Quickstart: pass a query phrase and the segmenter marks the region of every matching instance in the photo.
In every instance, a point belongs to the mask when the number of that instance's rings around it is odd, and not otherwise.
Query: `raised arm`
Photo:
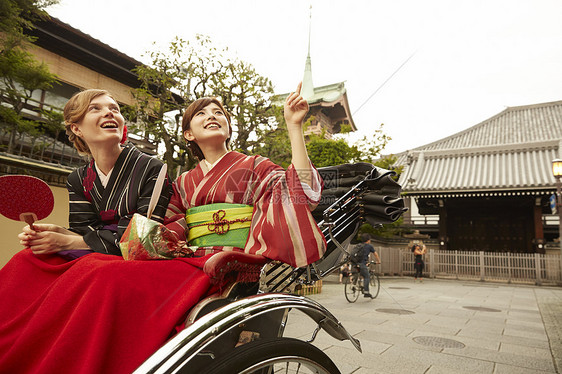
[[[292,163],[297,171],[300,181],[309,185],[312,183],[311,175],[312,171],[306,148],[302,129],[305,116],[308,112],[309,106],[306,100],[300,94],[302,85],[302,81],[297,87],[296,91],[290,94],[287,98],[284,107],[284,115],[287,126],[289,138],[291,144],[292,154]]]

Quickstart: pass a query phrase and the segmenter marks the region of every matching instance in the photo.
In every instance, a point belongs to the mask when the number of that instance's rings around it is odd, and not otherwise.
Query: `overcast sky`
[[[166,0],[61,0],[60,4],[48,9],[51,15],[126,54],[143,62],[148,62],[142,56],[156,42],[165,48],[176,35],[189,40],[196,34],[209,35],[216,46],[226,46],[244,60],[252,64],[260,74],[271,79],[278,94],[292,91],[302,78],[308,46],[309,8],[312,4],[311,59],[314,86],[318,86],[345,81],[351,110],[359,135],[369,135],[381,122],[392,139],[384,153],[397,153],[435,141],[477,124],[511,106],[562,100],[562,0],[385,0],[216,0],[212,1]]]

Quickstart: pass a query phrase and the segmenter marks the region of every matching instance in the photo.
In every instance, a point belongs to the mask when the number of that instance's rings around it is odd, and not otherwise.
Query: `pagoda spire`
[[[310,5],[309,26],[308,51],[307,57],[306,59],[304,75],[302,85],[301,94],[303,98],[308,99],[314,96],[314,88],[312,78],[312,73],[310,53],[311,37],[311,29],[312,9],[312,5]]]

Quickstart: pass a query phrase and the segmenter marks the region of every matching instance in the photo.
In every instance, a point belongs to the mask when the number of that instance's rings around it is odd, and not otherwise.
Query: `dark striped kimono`
[[[85,241],[93,251],[107,254],[120,255],[119,241],[134,213],[139,213],[146,216],[148,207],[157,176],[162,166],[160,161],[141,152],[129,145],[123,149],[114,167],[105,189],[97,175],[93,160],[87,165],[76,170],[69,175],[67,183],[70,205],[69,222],[71,230],[82,235]],[[171,188],[166,184],[151,218],[162,223],[167,208]]]
[[[145,155],[132,147],[126,147],[119,157],[108,182],[107,187],[103,188],[92,163],[73,172],[67,180],[70,194],[70,224],[72,230],[82,235],[94,253],[83,253],[79,256],[53,254],[47,255],[34,255],[29,248],[20,251],[0,271],[0,373],[70,373],[93,374],[130,373],[166,341],[177,326],[182,324],[184,315],[210,288],[210,280],[201,269],[204,262],[201,258],[145,261],[126,261],[119,255],[118,242],[133,213],[146,213],[155,180],[162,166],[161,162]],[[167,184],[152,218],[161,220],[166,208],[171,184]]]

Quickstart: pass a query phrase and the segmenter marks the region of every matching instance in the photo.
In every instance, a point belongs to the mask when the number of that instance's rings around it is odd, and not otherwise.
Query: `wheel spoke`
[[[244,374],[252,374],[263,373],[264,369],[268,373],[273,373],[277,374],[283,372],[287,374],[296,374],[301,373],[301,368],[303,374],[327,374],[331,373],[327,371],[322,366],[317,363],[306,360],[304,362],[297,358],[293,357],[293,358],[286,357],[276,361],[264,361],[262,365],[255,365],[248,370],[241,372]]]

